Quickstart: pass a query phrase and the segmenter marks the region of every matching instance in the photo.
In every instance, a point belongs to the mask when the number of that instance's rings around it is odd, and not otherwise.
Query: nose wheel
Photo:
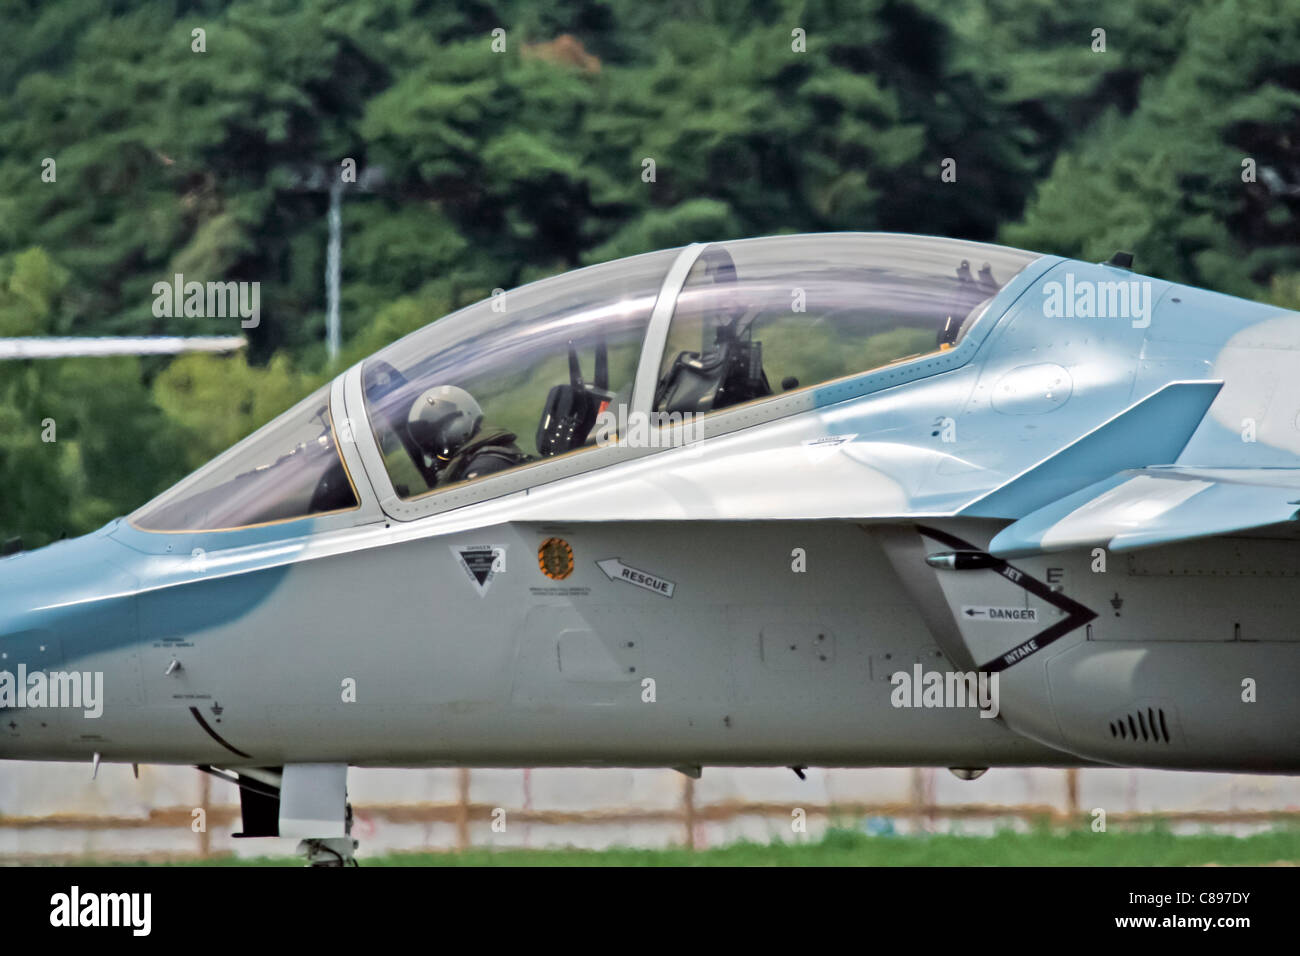
[[[305,857],[307,867],[354,867],[359,866],[354,854],[360,843],[351,837],[353,818],[352,808],[349,802],[346,806],[345,827],[345,836],[341,838],[311,838],[300,841],[297,847],[297,853]]]

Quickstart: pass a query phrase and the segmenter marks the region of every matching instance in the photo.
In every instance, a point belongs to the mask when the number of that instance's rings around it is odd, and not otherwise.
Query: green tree
[[[42,544],[61,534],[82,534],[137,506],[172,480],[182,468],[172,425],[150,399],[138,359],[123,357],[0,362],[0,501],[0,535],[21,535],[27,547]],[[0,335],[39,335],[54,332],[66,313],[69,273],[55,264],[43,250],[33,249],[0,259]]]
[[[1004,228],[1001,235],[1012,244],[1101,261],[1119,248],[1133,251],[1141,271],[1244,296],[1262,295],[1271,274],[1300,269],[1297,223],[1300,189],[1294,132],[1300,117],[1300,25],[1295,4],[1286,0],[1217,3],[1194,12],[1188,22],[1186,44],[1167,76],[1150,84],[1132,115],[1110,111],[1057,161],[1050,176],[1041,185],[1022,222]],[[1255,181],[1246,181],[1246,161],[1255,170]]]

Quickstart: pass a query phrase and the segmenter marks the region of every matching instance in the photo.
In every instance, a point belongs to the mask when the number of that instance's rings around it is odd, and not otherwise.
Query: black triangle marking
[[[1098,614],[1086,606],[1065,596],[1062,592],[1055,591],[1047,584],[1012,566],[1004,560],[988,554],[992,562],[988,568],[1022,589],[1065,612],[1067,616],[1019,644],[1004,654],[978,668],[981,672],[995,672],[1003,670],[1096,618]],[[974,545],[958,537],[936,529],[918,526],[918,531],[923,535],[955,549],[985,553]]]
[[[461,558],[469,571],[480,586],[484,585],[491,575],[496,558],[496,554],[491,551],[481,551],[476,550],[459,552]]]

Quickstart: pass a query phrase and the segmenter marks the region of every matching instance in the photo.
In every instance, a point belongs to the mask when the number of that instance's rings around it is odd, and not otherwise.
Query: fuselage
[[[1300,468],[1300,314],[1102,267],[1044,256],[1000,290],[969,336],[931,358],[891,365],[714,414],[689,446],[601,449],[529,467],[479,481],[463,503],[396,497],[366,419],[359,366],[342,374],[330,392],[330,416],[353,432],[338,445],[358,502],[356,510],[229,530],[150,531],[125,517],[92,534],[0,561],[0,672],[77,673],[103,693],[93,709],[10,704],[0,709],[0,758],[262,766],[317,762],[380,766],[703,765],[953,766],[1106,764],[1265,772],[1300,771],[1300,645],[1295,634],[1300,547],[1288,527],[1113,555],[1100,572],[1092,548],[1011,559],[1012,573],[942,571],[925,558],[958,542],[981,552],[1008,521],[973,515],[969,506],[1172,382],[1223,382],[1178,461],[1204,468]],[[900,702],[898,673],[972,671],[1025,638],[1068,618],[1069,630],[1001,671],[996,708]],[[1051,300],[1088,283],[1145,283],[1146,315],[1084,316]],[[1036,580],[1088,612],[1065,610],[1016,579]]]

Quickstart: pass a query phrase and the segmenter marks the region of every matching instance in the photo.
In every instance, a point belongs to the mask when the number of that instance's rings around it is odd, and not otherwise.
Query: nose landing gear
[[[312,838],[300,840],[296,852],[306,858],[306,867],[355,867],[359,865],[353,853],[358,848],[359,842],[351,837],[353,818],[352,806],[348,802],[345,813],[345,836],[340,838]]]

